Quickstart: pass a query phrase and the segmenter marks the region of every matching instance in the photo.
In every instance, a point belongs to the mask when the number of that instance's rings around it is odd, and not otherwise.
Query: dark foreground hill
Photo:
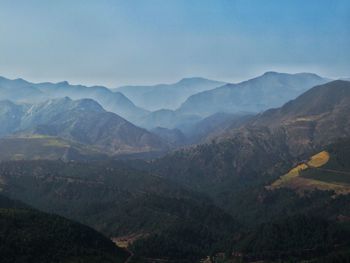
[[[350,257],[350,245],[349,230],[347,226],[335,224],[325,220],[310,216],[298,215],[277,220],[259,225],[256,229],[250,231],[242,236],[235,245],[234,252],[236,256],[241,255],[239,258],[244,260],[244,262],[251,262],[261,260],[270,262],[300,262],[303,258],[307,262],[347,262]]]
[[[71,221],[56,215],[40,212],[29,207],[20,202],[14,201],[0,195],[0,254],[1,262],[6,263],[44,263],[51,262],[64,263],[81,262],[98,263],[102,262],[109,263],[121,263],[125,261],[129,255],[123,250],[117,247],[108,239],[101,234],[86,226]]]
[[[24,201],[33,206],[47,212],[53,212],[91,226],[109,237],[119,240],[138,240],[133,249],[136,255],[192,260],[196,261],[206,256],[217,248],[222,248],[226,245],[225,241],[238,227],[238,223],[228,214],[216,206],[205,196],[186,189],[174,183],[148,173],[140,172],[129,168],[120,162],[88,162],[30,161],[17,161],[0,163],[0,185],[3,193],[10,197]],[[165,240],[168,244],[166,248],[164,244]],[[146,247],[149,252],[145,253]]]

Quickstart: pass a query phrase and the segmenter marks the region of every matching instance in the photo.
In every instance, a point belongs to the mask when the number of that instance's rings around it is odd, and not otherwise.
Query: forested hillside
[[[44,263],[51,262],[64,263],[79,262],[98,263],[102,262],[109,263],[123,263],[130,256],[127,252],[117,247],[108,239],[101,234],[88,227],[61,217],[56,215],[43,213],[36,210],[17,201],[13,201],[1,195],[0,198],[0,252],[1,262],[8,263],[26,262],[31,263]]]
[[[129,168],[121,162],[88,162],[36,161],[16,161],[0,163],[0,187],[3,193],[13,198],[24,201],[44,211],[56,213],[81,222],[90,226],[112,238],[135,236],[142,240],[134,248],[135,252],[145,256],[144,250],[153,246],[158,251],[163,251],[162,256],[169,257],[199,259],[205,256],[217,246],[223,247],[222,239],[227,237],[239,227],[239,223],[233,219],[230,215],[214,205],[206,195],[199,194],[159,177]],[[154,237],[165,238],[167,234],[177,232],[168,241],[179,246],[175,257],[170,250],[160,247],[153,242]],[[189,241],[182,241],[189,235],[185,229],[192,230]],[[154,249],[146,255],[154,254]],[[205,236],[205,241],[201,240]]]

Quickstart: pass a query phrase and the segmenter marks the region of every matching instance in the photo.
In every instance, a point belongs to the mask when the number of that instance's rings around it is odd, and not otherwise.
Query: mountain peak
[[[13,81],[22,82],[29,83],[27,81],[22,78],[18,78]]]
[[[55,84],[59,85],[64,86],[70,85],[68,81],[62,81]]]
[[[267,71],[261,76],[294,76],[292,75],[296,76],[313,77],[320,79],[322,79],[322,77],[316,74],[311,72],[307,72],[291,73],[287,73],[272,71]]]
[[[29,84],[29,82],[21,78],[11,79],[1,76],[0,77],[0,81],[10,82],[25,84]]]
[[[179,82],[193,81],[198,80],[208,80],[202,77],[184,77],[186,78],[182,78]]]
[[[77,106],[78,107],[83,110],[96,111],[105,111],[101,105],[99,103],[92,99],[90,99],[84,98],[86,99],[82,99],[75,101],[75,102]]]
[[[317,85],[327,82],[328,80],[307,73],[297,74],[292,74],[269,71],[261,75],[251,79],[234,84],[229,84],[217,87],[217,88],[193,95],[186,100],[178,110],[182,113],[200,115],[204,117],[214,114],[216,112],[226,112],[230,113],[245,112],[260,112],[270,108],[275,108],[281,106],[288,101],[295,98],[307,90]]]
[[[206,82],[218,82],[220,81],[216,81],[208,79],[201,77],[185,77],[187,78],[182,78],[181,80],[176,83],[179,84],[185,84],[189,85],[198,83],[199,81],[199,83]]]
[[[73,100],[69,97],[66,96],[66,97],[51,99],[43,103],[43,105],[53,107],[76,108],[75,109],[90,111],[104,111],[103,107],[97,102],[95,100],[87,98],[77,100]]]
[[[274,71],[268,71],[264,73],[263,76],[269,76],[274,75],[281,74],[281,73]]]
[[[335,80],[321,85],[316,86],[307,91],[295,99],[288,102],[280,108],[267,110],[258,121],[261,123],[275,123],[273,124],[278,125],[284,120],[296,118],[303,116],[319,116],[322,114],[333,112],[335,108],[339,109],[348,106],[350,99],[350,81]]]

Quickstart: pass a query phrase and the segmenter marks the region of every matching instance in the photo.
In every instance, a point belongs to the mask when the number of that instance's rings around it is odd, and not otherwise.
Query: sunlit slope
[[[332,154],[326,150],[313,155],[308,161],[303,161],[293,168],[286,174],[282,176],[277,180],[267,187],[268,189],[287,188],[293,189],[301,193],[307,190],[331,190],[338,194],[346,194],[350,193],[350,172],[345,169],[340,169],[340,166],[337,154]]]

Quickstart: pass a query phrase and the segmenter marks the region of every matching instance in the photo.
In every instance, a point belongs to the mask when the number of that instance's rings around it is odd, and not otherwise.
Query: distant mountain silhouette
[[[273,72],[267,72],[261,76],[236,84],[227,84],[221,87],[211,90],[202,92],[191,96],[184,102],[178,110],[179,113],[186,114],[194,114],[204,116],[208,116],[218,112],[226,112],[230,113],[243,112],[260,112],[269,108],[279,107],[288,101],[295,98],[312,87],[329,81],[315,74],[309,73],[290,74]]]
[[[52,83],[48,82],[35,84],[21,79],[12,80],[0,77],[0,100],[10,100],[14,102],[35,103],[45,101],[49,99],[58,98],[69,97],[74,100],[86,98],[94,99],[103,106],[104,109],[115,113],[131,121],[133,121],[145,115],[147,111],[135,106],[133,103],[120,92],[113,92],[105,87],[97,86],[88,87],[81,85],[71,85],[65,81],[57,83]]]
[[[123,86],[114,90],[119,91],[124,94],[130,99],[138,106],[146,109],[152,111],[163,109],[171,109],[173,110],[177,108],[190,96],[197,93],[215,88],[226,84],[223,82],[206,79],[204,78],[194,77],[192,78],[185,78],[176,83],[172,84],[161,84],[150,86]]]

